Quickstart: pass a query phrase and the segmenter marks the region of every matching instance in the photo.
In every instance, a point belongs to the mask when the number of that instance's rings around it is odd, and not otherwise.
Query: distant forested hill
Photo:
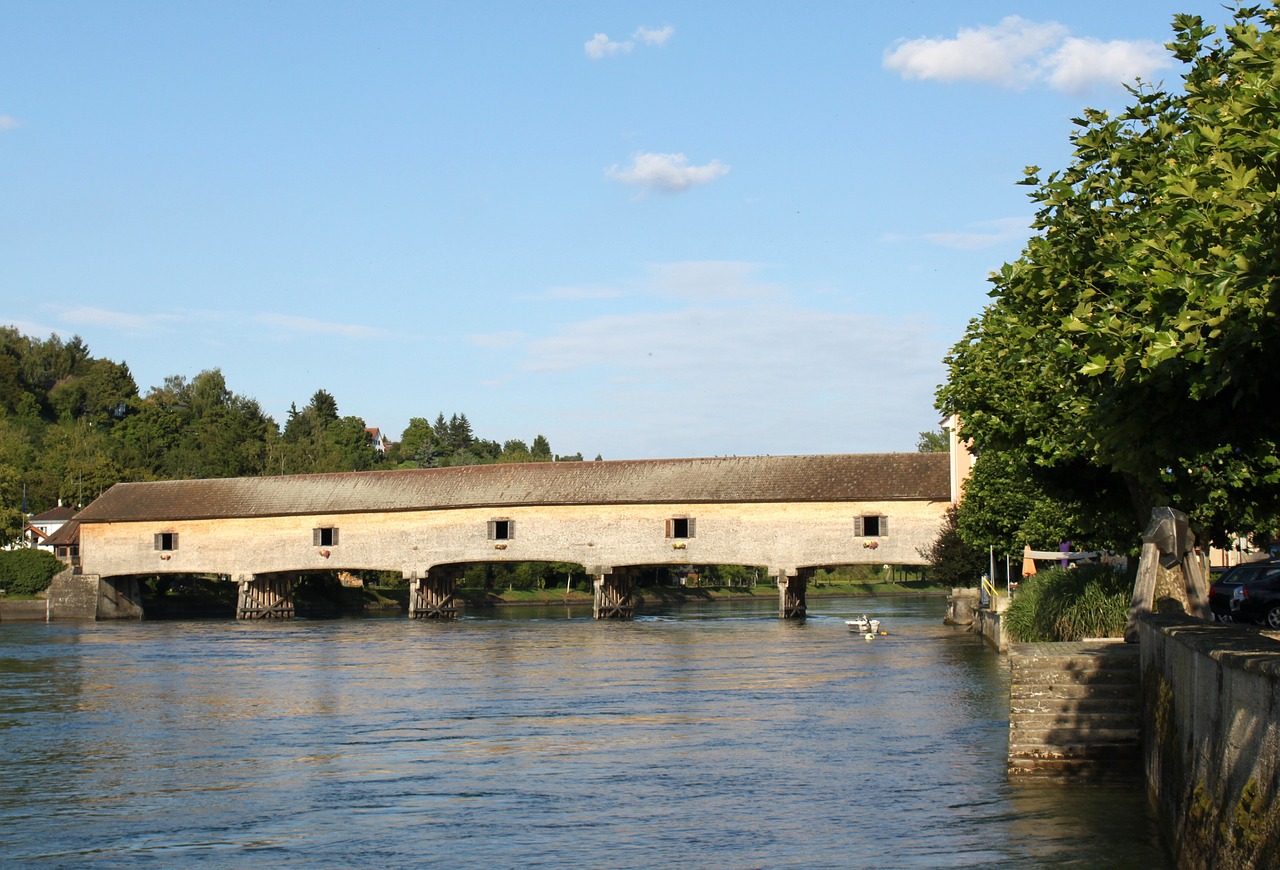
[[[95,358],[79,335],[66,342],[55,335],[43,340],[24,336],[15,327],[0,326],[0,545],[21,535],[25,511],[36,514],[59,503],[81,506],[118,481],[204,478],[517,462],[582,460],[581,454],[555,457],[546,438],[538,434],[531,445],[516,438],[500,442],[477,437],[464,413],[413,418],[399,440],[380,452],[363,418],[340,415],[336,398],[318,389],[303,408],[291,407],[282,428],[253,398],[231,392],[218,368],[190,377],[174,375],[141,394],[126,364]]]

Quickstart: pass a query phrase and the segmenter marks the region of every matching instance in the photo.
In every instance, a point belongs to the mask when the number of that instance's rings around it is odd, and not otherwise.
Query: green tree
[[[434,455],[436,437],[430,421],[422,417],[412,417],[400,438],[393,446],[388,457],[388,461],[395,464],[407,463],[419,467],[429,467],[430,458]],[[421,464],[425,458],[427,464]]]
[[[540,434],[535,437],[530,450],[533,460],[541,462],[552,461],[553,455],[548,439],[544,436]]]
[[[1272,350],[1280,336],[1276,231],[1280,196],[1280,133],[1274,121],[1280,109],[1280,12],[1271,7],[1239,7],[1219,40],[1198,16],[1176,15],[1171,52],[1186,65],[1182,93],[1135,87],[1131,107],[1116,117],[1089,109],[1078,119],[1070,165],[1041,179],[1039,168],[1029,167],[1025,181],[1038,208],[1032,237],[1020,258],[994,275],[993,301],[949,355],[949,381],[939,392],[939,410],[959,415],[983,462],[995,451],[1025,450],[1033,466],[1064,469],[1090,467],[1113,476],[1130,493],[1132,533],[1141,529],[1153,505],[1171,504],[1187,510],[1201,535],[1223,542],[1230,533],[1270,532],[1280,517],[1280,410],[1270,393],[1280,364]]]
[[[25,517],[22,511],[22,485],[21,476],[17,469],[9,465],[0,463],[0,548],[7,547],[20,540],[25,524]]]
[[[981,575],[988,570],[989,558],[986,550],[966,543],[959,533],[957,526],[957,509],[953,507],[948,509],[945,520],[936,539],[929,547],[920,549],[919,554],[928,562],[930,577],[933,581],[958,586],[976,586]]]
[[[503,443],[502,450],[497,461],[501,463],[525,463],[534,461],[527,444],[520,439],[510,439]]]
[[[917,452],[948,452],[950,448],[950,436],[947,429],[943,428],[936,431],[920,431],[916,447]]]
[[[1077,548],[1128,551],[1134,547],[1127,495],[1113,475],[1084,464],[1037,465],[1025,451],[1009,450],[983,453],[965,484],[965,494],[955,514],[955,530],[965,545],[985,554],[992,548],[999,555],[1017,554],[1026,546],[1044,550],[1069,539]]]

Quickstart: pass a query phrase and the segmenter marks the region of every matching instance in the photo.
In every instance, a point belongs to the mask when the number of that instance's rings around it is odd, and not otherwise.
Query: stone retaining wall
[[[1147,616],[1139,624],[1143,694],[1143,746],[1147,782],[1168,839],[1184,868],[1280,867],[1280,806],[1275,802],[1280,786],[1280,642],[1243,628],[1206,623],[1186,617]]]
[[[46,621],[48,617],[48,603],[45,599],[23,600],[6,600],[0,596],[0,622],[11,621]]]

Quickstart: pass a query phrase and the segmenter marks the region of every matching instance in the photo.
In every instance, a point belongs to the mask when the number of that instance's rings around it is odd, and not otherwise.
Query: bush
[[[0,551],[0,588],[10,595],[33,595],[43,591],[48,587],[53,577],[67,566],[48,551],[31,548],[23,548],[14,550]]]
[[[1123,634],[1131,601],[1132,583],[1126,574],[1117,572],[1107,565],[1088,564],[1069,569],[1052,568],[1022,582],[1004,617],[1004,625],[1011,638],[1023,642],[1077,641],[1087,637],[1117,637]]]

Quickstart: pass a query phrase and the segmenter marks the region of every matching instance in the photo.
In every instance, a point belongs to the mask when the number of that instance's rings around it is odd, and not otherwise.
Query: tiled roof
[[[52,533],[45,540],[40,543],[44,546],[60,546],[78,543],[78,528],[79,524],[77,520],[71,520]]]
[[[68,506],[64,506],[60,505],[33,516],[27,521],[32,523],[39,522],[50,522],[65,521],[71,519],[75,514],[75,510]]]
[[[949,461],[946,453],[870,454],[499,464],[445,468],[116,484],[76,516],[81,523],[141,520],[202,519],[487,507],[687,503],[736,503],[917,500],[949,501]]]

